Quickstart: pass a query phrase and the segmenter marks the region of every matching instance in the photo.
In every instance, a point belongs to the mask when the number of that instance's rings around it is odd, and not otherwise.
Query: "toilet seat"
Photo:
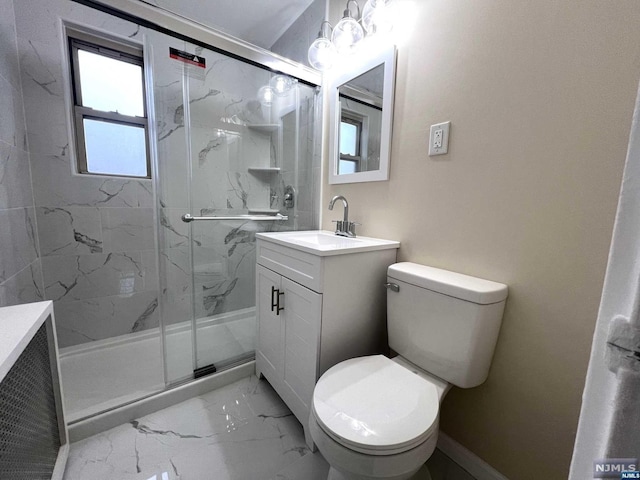
[[[431,382],[381,355],[376,355],[347,360],[336,365],[325,372],[317,383],[314,391],[312,410],[320,428],[335,441],[355,451],[372,455],[391,455],[403,452],[415,447],[426,441],[438,428],[439,398],[436,386]]]

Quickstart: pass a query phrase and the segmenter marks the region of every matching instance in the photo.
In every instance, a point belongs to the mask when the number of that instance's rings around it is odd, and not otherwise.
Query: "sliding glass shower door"
[[[314,128],[318,102],[316,90],[297,81],[214,51],[150,31],[147,39],[156,123],[155,171],[161,301],[160,306],[163,323],[167,383],[174,383],[213,372],[253,358],[255,342],[255,232],[318,228],[315,200],[320,172],[317,135]]]

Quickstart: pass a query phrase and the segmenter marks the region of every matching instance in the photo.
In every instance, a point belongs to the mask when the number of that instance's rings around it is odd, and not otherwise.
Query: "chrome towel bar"
[[[225,216],[193,216],[190,214],[185,214],[181,217],[183,222],[188,223],[195,221],[213,220],[216,221],[230,220],[251,221],[286,221],[290,217],[279,214],[273,215],[247,215]]]

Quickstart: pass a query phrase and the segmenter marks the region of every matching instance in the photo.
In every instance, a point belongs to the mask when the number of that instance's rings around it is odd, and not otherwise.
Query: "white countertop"
[[[53,303],[49,301],[40,302],[0,308],[0,382],[1,382],[40,327],[49,315],[53,315]]]
[[[344,237],[335,235],[334,232],[317,230],[310,231],[297,231],[257,233],[256,237],[262,240],[271,242],[321,257],[328,256],[391,249],[398,249],[400,246],[400,242],[396,241],[380,239],[368,237]]]

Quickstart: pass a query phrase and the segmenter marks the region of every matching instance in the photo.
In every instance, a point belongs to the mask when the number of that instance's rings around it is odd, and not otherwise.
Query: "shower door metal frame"
[[[280,72],[298,79],[304,83],[313,86],[322,86],[322,74],[314,69],[232,36],[210,27],[205,26],[186,18],[138,0],[71,0],[73,1],[110,14],[179,39],[205,47],[274,72]]]

